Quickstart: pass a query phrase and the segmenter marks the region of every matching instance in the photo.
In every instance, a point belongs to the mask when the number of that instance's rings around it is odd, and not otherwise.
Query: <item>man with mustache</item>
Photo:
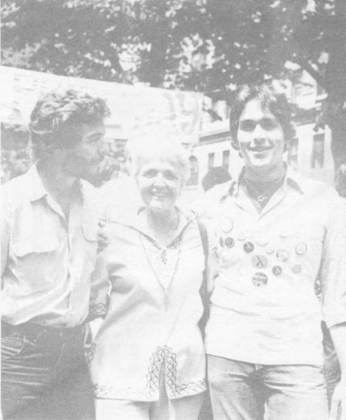
[[[341,419],[346,419],[346,255],[346,219],[345,206],[335,190],[323,183],[305,178],[290,169],[284,161],[284,153],[295,134],[289,105],[284,94],[278,92],[272,83],[259,86],[243,86],[238,91],[231,112],[230,123],[232,144],[240,153],[244,161],[244,167],[238,180],[220,200],[215,220],[219,233],[219,257],[218,274],[211,300],[211,310],[206,332],[206,349],[208,356],[208,374],[214,418],[218,420],[263,420],[266,411],[269,419],[300,420],[327,420],[328,406],[323,371],[323,354],[320,303],[315,293],[315,282],[318,277],[321,283],[324,318],[333,339],[342,369],[342,378],[335,391],[331,414],[335,419],[337,406],[342,410]]]
[[[46,418],[57,419],[61,417],[75,419],[93,417],[92,394],[87,397],[88,370],[84,358],[85,320],[89,311],[90,278],[96,260],[98,223],[94,188],[82,178],[96,170],[103,157],[103,147],[102,140],[105,133],[104,119],[111,113],[103,100],[74,90],[48,92],[38,101],[31,115],[30,128],[33,151],[37,161],[26,174],[12,180],[2,187],[2,246],[1,250],[2,326],[1,360],[2,408],[4,419],[25,417],[35,402],[40,406],[59,390],[59,400],[64,404],[63,413],[52,403],[48,404],[49,413],[45,414]]]

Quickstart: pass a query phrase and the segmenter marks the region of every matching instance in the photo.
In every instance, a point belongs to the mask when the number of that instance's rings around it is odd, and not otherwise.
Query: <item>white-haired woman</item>
[[[203,311],[203,306],[200,293],[205,265],[205,255],[200,227],[195,214],[176,205],[189,171],[189,163],[183,147],[173,139],[152,136],[135,141],[130,150],[132,170],[142,202],[138,207],[131,210],[125,205],[113,206],[106,228],[109,243],[102,253],[103,273],[98,275],[109,283],[100,288],[93,305],[98,311],[103,304],[99,297],[109,289],[109,306],[104,320],[96,336],[90,356],[91,375],[95,387],[97,420],[177,419],[186,420],[197,420],[206,388],[204,347],[199,324]],[[214,248],[210,230],[208,230],[209,249]]]

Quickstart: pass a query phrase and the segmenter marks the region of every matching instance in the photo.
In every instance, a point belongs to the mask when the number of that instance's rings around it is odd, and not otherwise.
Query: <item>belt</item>
[[[30,323],[30,322],[17,325],[13,325],[2,321],[1,324],[2,335],[6,336],[12,333],[12,332],[16,332],[20,334],[33,336],[37,338],[45,337],[66,339],[80,335],[84,335],[85,331],[85,324],[71,328],[56,328],[49,326],[43,326],[38,324]]]

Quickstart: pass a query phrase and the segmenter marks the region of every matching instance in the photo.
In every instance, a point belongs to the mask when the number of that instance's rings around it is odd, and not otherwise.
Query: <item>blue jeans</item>
[[[4,419],[40,419],[44,420],[71,419],[94,419],[93,397],[88,369],[84,357],[84,327],[78,327],[72,330],[57,330],[30,324],[15,326],[2,323],[1,355],[1,366],[2,410]]]
[[[326,390],[323,375],[322,367],[306,365],[260,365],[242,362],[208,355],[208,376],[214,420],[262,420],[266,418],[270,420],[328,420],[328,410]]]

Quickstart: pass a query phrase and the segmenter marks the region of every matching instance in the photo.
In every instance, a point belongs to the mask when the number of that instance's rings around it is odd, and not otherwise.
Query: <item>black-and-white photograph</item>
[[[1,420],[346,420],[346,0],[1,0],[0,116],[1,120]]]

